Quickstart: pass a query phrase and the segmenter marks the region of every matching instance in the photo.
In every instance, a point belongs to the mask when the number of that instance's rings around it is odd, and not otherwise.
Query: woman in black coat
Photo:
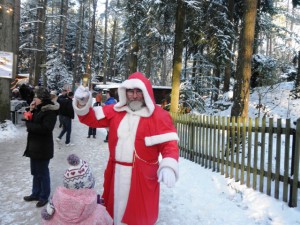
[[[30,105],[30,111],[25,115],[27,131],[28,133],[26,150],[23,155],[30,158],[30,166],[32,177],[33,175],[32,191],[31,195],[23,197],[25,201],[38,201],[36,205],[37,207],[41,207],[47,204],[50,193],[50,176],[49,167],[50,159],[53,158],[54,153],[53,130],[55,126],[59,104],[54,104],[51,100],[49,91],[46,89],[41,87],[36,91],[34,99]]]

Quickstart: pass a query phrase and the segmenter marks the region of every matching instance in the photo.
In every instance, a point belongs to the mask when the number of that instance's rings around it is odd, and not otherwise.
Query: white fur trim
[[[176,179],[176,181],[178,180],[179,176],[179,166],[178,161],[173,158],[169,157],[165,157],[167,158],[163,158],[160,163],[159,168],[157,172],[157,176],[159,176],[159,174],[161,170],[161,169],[166,167],[170,168],[174,171]]]
[[[116,163],[115,171],[115,175],[114,196],[114,224],[121,225],[121,221],[122,219],[127,205],[130,187],[131,181],[132,167],[130,166],[124,166],[117,164]]]
[[[125,80],[120,86],[118,89],[119,101],[118,103],[114,105],[114,107],[115,109],[120,108],[126,105],[127,101],[126,93],[126,89],[132,89],[137,88],[141,89],[143,93],[144,99],[146,105],[149,110],[150,115],[152,114],[155,108],[155,106],[150,96],[144,83],[139,79],[128,79],[130,80]]]
[[[140,118],[139,116],[131,114],[126,114],[120,123],[117,132],[118,140],[115,151],[115,158],[117,161],[130,163],[133,161],[134,147],[136,133]],[[122,225],[121,221],[123,217],[126,207],[128,199],[131,182],[132,166],[125,166],[116,164],[115,170],[114,199],[114,224]]]
[[[92,105],[92,100],[93,102],[91,91],[90,94],[89,99],[86,105],[82,108],[78,108],[77,105],[78,102],[77,102],[76,98],[73,98],[73,107],[74,111],[77,115],[82,116],[86,115],[89,111],[89,109]]]
[[[132,162],[133,158],[133,155],[135,147],[134,145],[135,143],[136,134],[138,125],[140,120],[140,117],[135,115],[130,114],[126,114],[120,123],[117,131],[118,141],[116,146],[115,155],[115,159],[122,162]]]
[[[103,108],[101,106],[97,106],[93,108],[95,113],[95,115],[98,121],[99,120],[105,118],[104,111],[103,113]]]
[[[179,141],[179,137],[178,137],[177,133],[173,132],[171,133],[167,133],[159,135],[157,135],[149,137],[145,137],[145,145],[147,146],[151,146],[162,143],[175,140],[178,141]]]

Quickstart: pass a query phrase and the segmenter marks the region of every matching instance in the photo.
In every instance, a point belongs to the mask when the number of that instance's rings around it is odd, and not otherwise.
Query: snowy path
[[[235,225],[239,224],[248,225],[258,224],[263,225],[289,225],[300,224],[300,208],[292,209],[288,207],[286,203],[278,201],[273,198],[239,185],[232,180],[226,179],[218,173],[215,173],[196,164],[180,158],[180,178],[174,189],[169,189],[161,184],[160,212],[157,225],[224,225]],[[24,126],[19,126],[4,137],[0,137],[0,169],[2,172],[0,183],[1,188],[0,203],[0,225],[17,225],[21,224],[28,225],[33,225],[40,224],[40,209],[35,208],[35,203],[23,202],[23,196],[30,194],[32,178],[30,174],[29,163],[29,159],[22,156],[26,143],[27,133]],[[88,162],[90,165],[96,178],[96,189],[98,193],[102,193],[103,175],[104,169],[107,161],[108,153],[107,144],[103,142],[106,134],[105,129],[98,129],[97,139],[86,139],[88,128],[84,125],[80,124],[76,118],[73,122],[73,126],[71,140],[76,145],[71,147],[66,147],[55,143],[55,155],[50,164],[52,192],[58,185],[62,185],[62,177],[65,170],[68,167],[66,159],[69,154],[75,153]],[[57,123],[54,133],[54,137],[57,137],[60,130]]]
[[[9,139],[1,143],[0,165],[0,169],[5,172],[0,181],[2,193],[0,199],[0,225],[10,224],[14,225],[21,224],[31,225],[40,224],[40,209],[35,208],[35,203],[28,203],[23,201],[23,196],[27,195],[31,193],[31,186],[32,178],[30,171],[29,158],[25,157],[22,157],[26,144],[27,133],[24,126],[18,126],[18,135],[13,139]],[[88,139],[86,138],[88,129],[85,125],[81,124],[75,119],[72,125],[71,141],[76,145],[69,147],[65,147],[64,144],[57,144],[55,140],[55,149],[54,158],[50,161],[51,189],[53,192],[56,186],[62,185],[62,181],[63,174],[68,167],[66,159],[69,154],[76,153],[90,164],[96,179],[96,188],[100,194],[102,192],[103,176],[103,172],[106,164],[108,153],[108,148],[107,144],[103,143],[106,133],[105,129],[98,129],[97,138],[95,139],[92,138]],[[54,137],[56,138],[61,130],[58,126],[58,121],[54,133]],[[65,140],[65,135],[62,139]]]

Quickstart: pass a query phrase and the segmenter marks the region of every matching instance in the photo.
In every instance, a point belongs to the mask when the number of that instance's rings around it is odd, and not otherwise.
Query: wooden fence
[[[227,117],[184,114],[171,114],[175,125],[178,131],[179,138],[180,156],[220,173],[240,183],[266,194],[287,202],[290,207],[296,207],[297,203],[298,191],[300,187],[299,177],[300,127],[300,122],[297,122],[296,129],[292,128],[290,119],[282,120],[251,118],[247,120],[233,117]]]

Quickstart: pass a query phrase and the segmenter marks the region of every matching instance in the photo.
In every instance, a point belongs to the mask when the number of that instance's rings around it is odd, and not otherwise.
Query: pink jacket
[[[113,221],[112,219],[106,210],[102,205],[97,204],[97,194],[94,189],[80,189],[76,190],[72,189],[68,189],[64,187],[58,187],[55,192],[52,199],[55,210],[53,217],[49,220],[42,220],[43,224],[52,225],[101,225],[112,225]]]

